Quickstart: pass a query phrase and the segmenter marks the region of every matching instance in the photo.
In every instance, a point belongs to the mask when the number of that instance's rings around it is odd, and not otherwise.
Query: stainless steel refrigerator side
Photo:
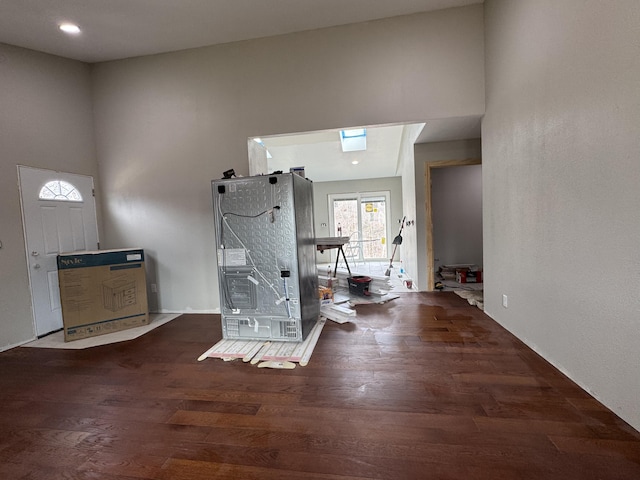
[[[286,341],[302,341],[314,325],[319,315],[319,305],[317,295],[317,275],[315,269],[315,243],[313,223],[313,194],[311,182],[294,174],[276,174],[261,176],[214,180],[212,184],[223,334],[227,338]]]

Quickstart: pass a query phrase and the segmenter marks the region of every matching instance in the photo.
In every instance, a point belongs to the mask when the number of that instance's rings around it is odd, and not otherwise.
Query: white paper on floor
[[[169,314],[161,313],[149,315],[150,320],[148,324],[116,332],[65,342],[63,330],[56,332],[26,344],[21,347],[49,348],[68,349],[83,349],[115,343],[131,340],[137,338],[174,319],[182,314]]]

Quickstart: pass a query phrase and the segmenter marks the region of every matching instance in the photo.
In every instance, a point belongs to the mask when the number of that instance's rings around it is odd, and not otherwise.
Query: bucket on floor
[[[371,281],[371,277],[365,276],[353,276],[348,278],[349,292],[353,294],[366,296],[370,295],[369,288]]]

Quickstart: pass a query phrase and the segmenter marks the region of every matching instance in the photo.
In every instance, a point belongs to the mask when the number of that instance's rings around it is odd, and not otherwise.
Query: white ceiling
[[[360,152],[342,152],[339,133],[339,129],[324,131],[266,137],[260,138],[272,157],[267,162],[269,172],[281,170],[287,173],[291,167],[304,167],[306,177],[316,182],[392,177],[400,175],[399,156],[404,125],[367,126],[367,150]],[[456,117],[450,118],[428,120],[418,137],[415,143],[425,143],[480,138],[480,117]],[[351,164],[354,159],[359,160],[357,165]]]
[[[479,3],[484,0],[64,0],[0,0],[0,42],[27,48],[91,63],[173,51],[360,22],[395,16]],[[62,22],[73,22],[83,30],[79,36],[71,37],[59,31],[58,26]]]
[[[479,3],[484,0],[136,0],[0,0],[0,42],[90,63],[127,58],[347,24]],[[315,181],[396,176],[402,128],[398,126],[368,128],[368,152],[360,154],[360,165],[351,165],[353,154],[341,153],[338,130],[267,138],[263,139],[273,156],[269,169],[288,171],[290,166],[305,166],[308,177]],[[480,116],[443,119],[430,119],[418,139],[417,143],[455,140],[480,137]],[[83,30],[78,36],[70,36],[57,29],[62,21],[75,23]]]
[[[268,160],[268,172],[281,170],[288,173],[290,167],[304,167],[306,177],[315,182],[323,182],[337,180],[354,180],[362,178],[380,178],[397,176],[398,157],[404,125],[373,127],[367,128],[367,151],[349,152],[342,152],[339,130],[316,132],[294,135],[262,138],[263,143],[273,158]],[[359,160],[357,165],[352,164],[352,160]]]

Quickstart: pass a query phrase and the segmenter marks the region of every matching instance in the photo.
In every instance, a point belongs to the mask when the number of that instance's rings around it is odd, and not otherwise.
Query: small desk
[[[336,277],[336,273],[340,254],[341,252],[345,263],[345,264],[350,276],[352,275],[343,248],[345,244],[349,243],[350,237],[323,237],[321,238],[316,238],[315,241],[317,249],[323,254],[324,250],[338,249],[338,253],[336,257],[336,261],[333,276]]]

